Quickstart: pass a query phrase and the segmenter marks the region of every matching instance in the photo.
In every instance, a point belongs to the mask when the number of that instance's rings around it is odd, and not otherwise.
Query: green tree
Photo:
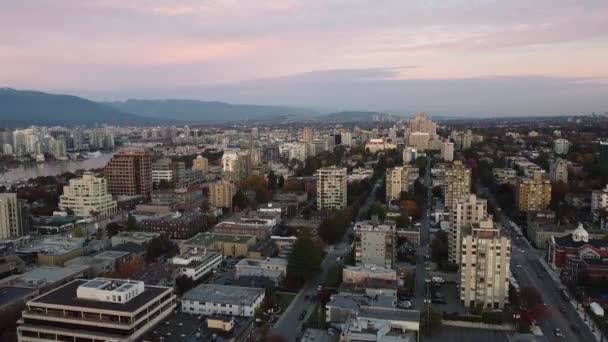
[[[411,221],[408,215],[404,213],[402,213],[396,220],[396,226],[397,228],[401,228],[405,229],[410,227]]]
[[[323,259],[323,251],[316,248],[311,234],[308,230],[304,230],[299,236],[294,245],[293,250],[288,259],[287,272],[286,279],[294,285],[300,286],[320,272],[320,266]]]
[[[233,197],[232,202],[233,208],[236,207],[242,209],[247,207],[248,201],[246,196],[243,191],[239,189],[239,191],[238,189]]]
[[[126,225],[126,229],[129,231],[135,231],[139,229],[138,224],[136,218],[130,213],[129,212]]]
[[[268,185],[268,189],[273,191],[276,190],[277,186],[277,177],[272,170],[267,175]]]
[[[421,325],[423,333],[427,335],[431,334],[434,331],[441,327],[441,323],[442,317],[441,313],[438,312],[431,308],[428,308],[421,313]]]
[[[86,233],[85,229],[81,226],[76,226],[72,231],[72,236],[78,238],[82,238],[86,237]]]
[[[370,215],[377,215],[381,222],[386,218],[386,208],[383,204],[378,201],[374,201],[371,206],[370,211]]]
[[[185,275],[180,275],[182,276],[177,277],[175,281],[176,289],[177,287],[178,294],[182,295],[183,294],[194,287],[194,281],[189,277]]]
[[[519,297],[520,303],[522,308],[528,310],[532,309],[539,305],[542,301],[542,296],[536,288],[530,287],[522,287],[519,293]]]
[[[113,222],[111,222],[106,225],[106,234],[109,238],[110,237],[117,235],[120,230],[121,226],[117,223]]]
[[[165,236],[161,234],[161,236],[153,238],[146,246],[146,255],[148,259],[153,259],[157,258],[161,256],[173,257],[178,253],[179,249],[175,243]]]
[[[430,245],[431,251],[431,258],[433,262],[440,263],[445,263],[448,258],[448,236],[446,232],[442,231],[438,231],[435,235],[434,239],[432,240]]]

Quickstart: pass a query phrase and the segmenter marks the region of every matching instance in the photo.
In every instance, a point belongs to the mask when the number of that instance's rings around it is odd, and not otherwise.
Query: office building
[[[302,136],[302,141],[307,144],[308,144],[312,143],[313,139],[313,132],[312,128],[308,127],[304,127],[303,129]]]
[[[221,267],[223,257],[221,253],[217,251],[204,248],[203,249],[195,248],[189,248],[184,252],[170,259],[169,261],[177,269],[178,276],[185,276],[190,278],[194,281],[197,281],[219,267]]]
[[[608,169],[608,141],[600,141],[600,142],[599,163],[601,168],[604,169]]]
[[[447,209],[452,207],[456,200],[470,193],[471,185],[471,171],[460,161],[454,161],[452,165],[445,170],[445,182],[443,186],[444,200]]]
[[[225,149],[222,158],[222,169],[224,174],[224,178],[231,181],[238,181],[242,179],[241,172],[241,162],[239,159],[240,155],[238,149]]]
[[[117,212],[117,202],[111,198],[113,197],[108,191],[107,183],[105,179],[96,177],[94,174],[87,172],[80,178],[70,180],[68,185],[63,187],[63,193],[60,197],[59,207],[63,210],[69,209],[73,211],[75,216],[88,217],[93,217],[96,219],[101,219],[110,217]]]
[[[193,164],[192,169],[201,171],[203,175],[207,175],[209,171],[208,159],[203,157],[199,155],[193,160]]]
[[[454,157],[454,143],[447,139],[442,141],[441,146],[441,158],[445,161],[449,161],[449,162],[453,161]]]
[[[75,280],[63,286],[27,302],[26,307],[22,314],[22,321],[17,329],[19,342],[34,342],[43,340],[62,341],[112,341],[119,342],[136,341],[145,332],[164,320],[176,307],[176,298],[171,287],[146,286],[143,282],[118,279],[97,278],[92,280]]]
[[[287,272],[287,259],[281,258],[251,259],[246,258],[239,261],[235,266],[235,278],[251,277],[258,278],[265,278],[271,281],[276,285],[278,285]]]
[[[553,183],[561,182],[567,185],[568,181],[568,162],[564,159],[558,158],[550,161],[550,178]]]
[[[400,199],[402,192],[406,192],[413,193],[414,189],[414,185],[419,176],[419,168],[410,165],[406,165],[387,169],[386,174],[386,197],[387,203],[396,199]]]
[[[417,159],[417,151],[416,147],[412,146],[406,146],[403,151],[402,157],[403,159],[403,164],[409,164],[413,162]]]
[[[14,193],[0,193],[0,239],[15,239],[29,234],[29,209],[24,201],[17,199],[17,195]]]
[[[317,174],[317,207],[319,210],[330,209],[340,210],[346,208],[347,204],[347,169],[333,166],[318,169]]]
[[[492,220],[488,219],[469,225],[468,231],[464,232],[461,248],[462,252],[460,272],[460,297],[462,304],[468,307],[476,307],[480,305],[488,309],[503,309],[508,300],[509,291],[510,261],[511,248],[510,239],[501,235],[498,229],[494,227]]]
[[[519,178],[516,188],[516,204],[520,211],[528,212],[529,211],[540,211],[545,209],[550,205],[552,186],[550,180],[543,178],[541,172],[535,172],[532,178]]]
[[[407,142],[408,146],[411,146],[415,148],[419,151],[425,152],[428,148],[429,150],[430,135],[429,133],[416,131],[417,132],[412,132],[407,135]]]
[[[564,139],[558,139],[554,140],[554,152],[559,155],[563,155],[567,154],[571,145],[571,144],[568,140]]]
[[[419,113],[413,118],[409,120],[409,132],[416,132],[427,133],[429,136],[429,138],[434,138],[436,135],[436,128],[437,126],[435,122],[431,121],[428,116],[426,112]]]
[[[385,139],[381,138],[377,138],[375,139],[371,139],[366,142],[365,148],[371,152],[369,153],[375,153],[381,151],[393,149],[397,149],[397,145],[394,144],[386,141]]]
[[[449,259],[451,263],[458,264],[460,260],[461,251],[460,251],[462,235],[462,230],[467,226],[474,223],[478,223],[482,220],[487,218],[487,200],[479,198],[474,194],[470,194],[457,199],[452,206],[449,222],[450,223],[449,227],[450,231],[448,236],[449,244]]]
[[[261,288],[256,288],[235,286],[212,284],[202,284],[185,293],[181,300],[181,308],[182,312],[195,315],[203,315],[207,316],[218,315],[228,315],[242,317],[252,317],[261,305],[265,297],[265,289]]]
[[[232,200],[237,190],[234,184],[226,180],[223,180],[218,182],[212,183],[209,189],[209,200],[211,205],[218,208],[232,208]]]
[[[354,228],[355,236],[354,242],[355,246],[355,260],[358,265],[374,265],[384,267],[391,268],[393,264],[395,255],[395,226],[392,222],[387,224],[379,224],[369,221],[361,221],[356,223]]]
[[[180,188],[185,187],[187,182],[186,177],[185,163],[181,162],[173,161],[169,158],[162,158],[152,164],[152,180],[155,187],[159,187]]]
[[[473,136],[473,135],[471,130],[467,130],[462,136],[462,150],[464,150],[468,149],[472,146]]]
[[[131,196],[138,195],[142,195],[145,199],[149,199],[152,187],[152,155],[149,150],[141,149],[123,149],[114,155],[105,168],[104,172],[108,185],[108,190],[113,196],[124,195]]]

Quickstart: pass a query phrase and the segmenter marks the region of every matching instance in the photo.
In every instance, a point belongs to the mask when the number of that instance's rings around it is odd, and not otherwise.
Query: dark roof
[[[22,287],[12,286],[0,286],[0,307],[17,301],[21,299],[38,291],[35,289]]]
[[[134,254],[141,254],[145,252],[145,247],[142,246],[133,242],[125,242],[127,243],[120,244],[112,247],[107,250],[112,251],[128,252]]]
[[[608,266],[608,260],[599,259],[591,258],[583,258],[582,260],[585,264],[597,266]]]
[[[608,248],[608,240],[600,239],[589,239],[588,242],[580,241],[577,242],[572,239],[572,234],[569,234],[562,237],[554,237],[556,245],[564,247],[579,248],[585,245],[589,245],[597,249],[602,248]]]
[[[79,286],[90,280],[77,279],[55,290],[49,292],[33,300],[33,302],[77,307],[89,308],[127,312],[134,312],[167,290],[167,288],[161,288],[157,287],[145,286],[144,292],[132,299],[128,302],[123,304],[119,303],[97,301],[77,298],[76,293]]]

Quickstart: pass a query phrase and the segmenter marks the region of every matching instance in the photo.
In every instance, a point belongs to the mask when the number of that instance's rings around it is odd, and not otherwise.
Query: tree
[[[277,177],[272,170],[267,175],[268,185],[268,189],[271,190],[275,190],[277,187]]]
[[[538,290],[532,287],[522,287],[519,294],[520,303],[522,308],[528,310],[532,309],[537,306],[542,302],[542,298]]]
[[[76,226],[72,231],[72,236],[78,238],[82,238],[86,237],[86,233],[85,229],[81,226]]]
[[[430,334],[434,331],[438,330],[441,325],[442,315],[438,312],[433,309],[429,308],[421,313],[421,324],[423,333]]]
[[[409,291],[409,293],[413,293],[413,292],[415,288],[415,273],[411,272],[406,272],[403,278],[404,285],[403,286],[405,289]]]
[[[73,209],[69,208],[66,208],[64,209],[67,215],[69,216],[73,216],[75,213]]]
[[[117,235],[120,230],[121,226],[117,223],[113,222],[109,222],[106,226],[106,234],[109,238],[110,237]]]
[[[384,205],[377,201],[374,201],[371,206],[370,211],[370,215],[377,215],[380,221],[384,221],[386,217],[386,209]]]
[[[416,203],[416,201],[412,200],[405,200],[401,202],[401,207],[405,210],[408,216],[412,217],[413,220],[417,220],[420,219],[421,215],[421,211]]]
[[[138,224],[136,218],[130,213],[129,212],[126,225],[126,229],[129,231],[134,231],[138,230]]]
[[[153,238],[146,246],[146,255],[148,259],[154,259],[164,255],[170,257],[176,255],[179,249],[175,243],[165,236],[161,234],[161,236]]]
[[[294,244],[293,250],[288,259],[286,280],[290,283],[298,287],[307,281],[313,278],[319,273],[321,263],[323,259],[323,251],[316,248],[310,231],[304,229]]]
[[[431,251],[431,260],[437,263],[441,263],[445,262],[448,258],[448,236],[446,232],[442,231],[438,231],[435,235],[434,239],[432,240],[430,245]]]
[[[283,175],[281,175],[278,177],[277,184],[278,188],[281,189],[284,187],[285,183],[285,179]]]
[[[402,213],[396,220],[396,227],[406,229],[410,227],[411,221],[408,215],[404,213]]]
[[[186,292],[194,287],[194,281],[189,277],[185,275],[180,275],[182,276],[177,277],[175,281],[177,290],[180,295],[184,294]]]
[[[246,196],[243,191],[239,189],[236,192],[232,199],[232,204],[234,209],[234,207],[241,209],[246,208],[248,203],[247,197]]]

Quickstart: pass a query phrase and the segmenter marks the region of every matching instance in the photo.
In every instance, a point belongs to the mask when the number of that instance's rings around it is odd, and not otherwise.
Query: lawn
[[[283,292],[275,292],[273,295],[273,302],[281,308],[281,314],[285,311],[296,295],[295,293]]]

